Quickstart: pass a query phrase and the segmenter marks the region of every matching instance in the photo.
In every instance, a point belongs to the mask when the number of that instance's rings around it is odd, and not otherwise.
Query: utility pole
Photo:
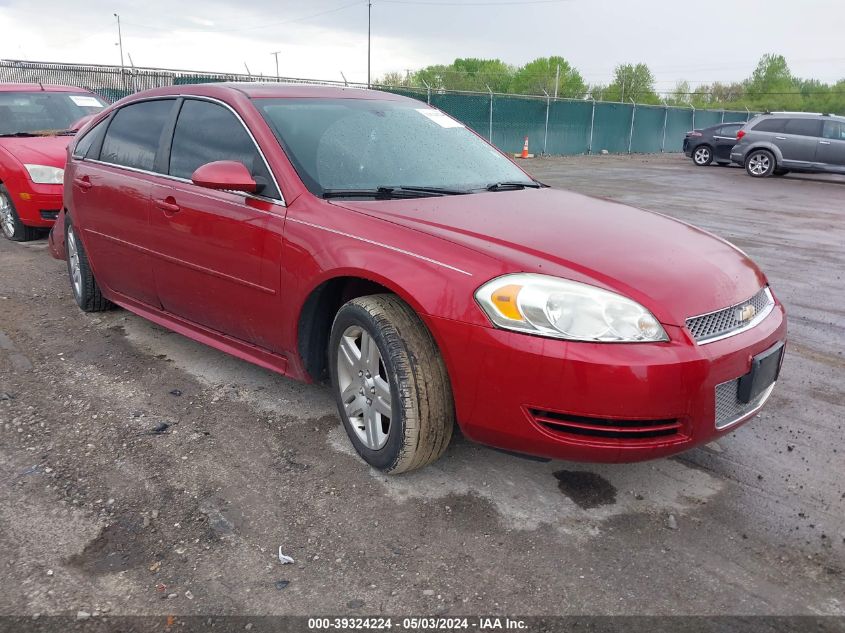
[[[554,94],[554,98],[557,99],[558,95],[558,91],[560,74],[560,64],[557,64],[557,65]]]
[[[278,83],[280,81],[279,70],[279,62],[278,57],[281,51],[276,51],[271,53],[275,58],[276,78]]]
[[[120,52],[121,66],[121,80],[125,90],[126,87],[125,76],[125,69],[123,48],[122,41],[122,34],[119,14],[115,13],[113,14],[117,21],[118,37],[118,43]]]
[[[367,74],[367,87],[370,88],[371,86],[371,15],[372,1],[370,0],[368,2],[368,59],[367,63],[368,67]]]

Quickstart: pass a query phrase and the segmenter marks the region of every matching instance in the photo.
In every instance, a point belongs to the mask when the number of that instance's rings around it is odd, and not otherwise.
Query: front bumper
[[[464,434],[473,441],[512,451],[555,459],[596,462],[631,462],[671,455],[708,442],[732,430],[760,410],[751,408],[729,424],[716,428],[716,387],[750,372],[751,358],[786,338],[786,317],[779,302],[769,316],[754,329],[704,345],[696,345],[684,328],[664,326],[672,341],[658,344],[599,344],[567,342],[433,318],[429,321],[444,353],[453,388],[458,421]],[[608,432],[596,432],[596,427],[607,428]]]
[[[38,184],[27,182],[25,187],[10,189],[17,214],[23,224],[29,226],[47,228],[52,227],[62,206],[62,194],[63,186],[59,184]]]

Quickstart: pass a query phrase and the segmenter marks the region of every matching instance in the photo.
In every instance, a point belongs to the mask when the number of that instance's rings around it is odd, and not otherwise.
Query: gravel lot
[[[536,159],[527,167],[548,184],[618,200],[690,221],[734,242],[762,266],[790,314],[790,340],[781,380],[763,414],[721,441],[671,459],[633,465],[602,466],[522,460],[457,439],[441,461],[421,472],[390,479],[370,470],[352,454],[326,387],[298,384],[185,339],[123,311],[83,315],[72,301],[64,264],[49,257],[45,240],[22,245],[0,242],[0,614],[356,614],[845,614],[845,395],[845,177],[793,176],[757,181],[735,168],[697,168],[678,155]],[[297,562],[282,566],[277,559],[279,546]],[[159,435],[150,432],[162,422],[172,425]]]

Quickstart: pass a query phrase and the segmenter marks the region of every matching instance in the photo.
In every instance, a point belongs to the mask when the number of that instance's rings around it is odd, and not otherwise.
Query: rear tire
[[[79,239],[73,226],[68,217],[65,227],[66,255],[67,266],[74,300],[83,312],[95,312],[104,311],[112,308],[113,304],[103,296],[94,276],[82,243]]]
[[[371,466],[385,473],[396,474],[420,468],[438,459],[445,451],[451,438],[455,419],[453,397],[444,362],[430,332],[412,309],[395,295],[381,294],[352,299],[340,308],[333,323],[329,347],[329,365],[338,411],[348,436],[359,455]]]
[[[711,147],[707,145],[700,145],[693,150],[692,158],[694,163],[698,166],[709,166],[713,161],[713,151]]]
[[[10,193],[4,185],[0,184],[0,230],[7,239],[18,242],[30,241],[37,238],[40,232],[37,228],[24,225],[19,218]]]
[[[752,177],[757,178],[766,178],[772,176],[775,172],[777,167],[774,155],[768,150],[761,149],[750,152],[746,158],[745,163],[746,172]]]

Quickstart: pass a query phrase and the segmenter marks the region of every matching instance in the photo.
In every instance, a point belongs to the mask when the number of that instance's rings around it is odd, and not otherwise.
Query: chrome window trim
[[[161,95],[144,99],[140,99],[124,105],[114,111],[115,113],[126,107],[140,103],[151,101],[171,99],[175,100],[181,98],[185,100],[191,99],[211,102],[221,105],[230,111],[237,119],[249,136],[260,156],[279,194],[279,199],[243,192],[236,192],[239,194],[243,193],[247,197],[269,202],[285,207],[287,206],[285,201],[283,192],[273,171],[263,151],[251,131],[237,111],[228,104],[216,98],[198,95],[187,95],[177,94],[175,95]],[[150,175],[157,176],[184,183],[194,184],[191,180],[173,176],[168,174],[141,169],[100,160],[82,158],[76,159]],[[108,135],[108,129],[105,134]]]
[[[767,285],[764,290],[768,300],[767,306],[746,324],[744,326],[716,336],[703,338],[695,341],[696,345],[704,345],[728,338],[742,333],[751,329],[763,321],[773,310],[775,306],[774,298],[769,287]],[[684,328],[690,331],[686,324],[688,321],[709,316],[730,309],[738,308],[752,299],[757,293],[746,300],[727,307],[686,318]]]
[[[117,164],[99,160],[87,158],[83,161],[95,164],[140,174],[163,178],[169,180],[186,184],[190,184],[200,190],[209,191],[214,191],[214,190],[197,185],[190,180],[161,173]],[[283,201],[273,198],[264,197],[259,195],[241,191],[219,190],[229,193],[269,203],[285,208],[287,208]]]

